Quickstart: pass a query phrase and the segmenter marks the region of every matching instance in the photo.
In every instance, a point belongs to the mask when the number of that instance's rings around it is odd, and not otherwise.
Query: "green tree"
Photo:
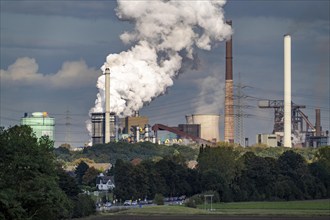
[[[136,189],[134,184],[133,171],[133,167],[129,162],[125,162],[119,159],[115,162],[114,179],[116,186],[114,190],[114,193],[117,199],[125,200],[130,199],[135,199],[133,198],[136,194]]]
[[[286,184],[281,185],[286,185],[292,189],[285,191],[292,191],[288,195],[284,195],[284,198],[288,200],[297,199],[311,199],[313,196],[315,188],[314,183],[315,180],[309,171],[307,163],[303,157],[299,154],[290,150],[285,152],[279,157],[277,162],[279,170],[280,175],[278,181]]]
[[[155,196],[154,201],[155,204],[160,205],[164,205],[164,196],[161,194],[157,193]]]
[[[309,169],[311,173],[314,177],[318,179],[316,182],[318,189],[315,193],[315,198],[330,198],[330,150],[330,146],[325,146],[327,147],[323,147],[319,148],[317,152],[316,151],[315,161],[309,165]]]
[[[95,213],[96,212],[95,205],[94,201],[92,200],[90,196],[84,194],[80,194],[75,198],[74,203],[74,207],[73,216],[71,217],[77,218],[87,216]]]
[[[88,164],[83,161],[81,161],[76,168],[75,171],[76,176],[78,184],[81,185],[82,183],[82,179],[89,167]]]
[[[82,178],[82,183],[85,185],[92,186],[90,187],[95,187],[96,185],[96,179],[99,174],[100,174],[100,171],[99,171],[93,167],[89,167],[86,171],[83,177]]]
[[[0,203],[1,211],[0,218],[11,219],[57,219],[70,217],[72,204],[65,194],[60,188],[57,181],[57,177],[55,160],[53,152],[53,142],[46,138],[37,139],[29,126],[15,126],[6,130],[0,128],[0,151],[2,156],[0,158]]]
[[[74,199],[81,191],[79,187],[78,186],[76,179],[68,174],[62,167],[58,166],[57,168],[58,182],[59,186],[65,193],[69,198]]]

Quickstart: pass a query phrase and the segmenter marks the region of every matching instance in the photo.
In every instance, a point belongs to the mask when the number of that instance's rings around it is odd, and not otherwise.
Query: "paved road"
[[[107,216],[109,217],[101,216],[91,217],[87,219],[90,220],[108,220],[106,219],[113,220],[329,220],[330,218],[329,216],[325,216],[321,217],[320,216],[312,217],[288,217],[278,216],[274,217],[270,216],[266,217],[254,216],[230,216],[208,215],[199,215],[177,216],[171,216],[173,215],[165,216],[128,216],[114,215],[112,216]]]

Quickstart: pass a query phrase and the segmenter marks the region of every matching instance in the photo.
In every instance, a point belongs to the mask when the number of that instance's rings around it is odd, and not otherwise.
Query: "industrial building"
[[[105,113],[92,113],[91,115],[92,129],[92,141],[93,145],[98,144],[102,144],[106,143],[105,136]],[[114,140],[118,139],[118,129],[117,131],[116,126],[118,119],[119,118],[115,116],[115,114],[111,113],[113,114],[110,114],[109,122],[110,126],[110,140],[114,141]]]
[[[138,142],[144,140],[150,141],[149,138],[152,138],[152,133],[151,135],[148,123],[149,120],[148,117],[135,115],[136,116],[130,117],[120,118],[113,113],[110,113],[110,123],[109,121],[110,128],[110,142],[121,140],[126,140],[130,142]],[[98,144],[102,144],[106,143],[105,140],[105,113],[91,113],[92,131],[92,145]]]
[[[264,144],[269,147],[275,147],[279,146],[280,136],[276,134],[257,134],[256,139],[257,140],[256,143],[259,144]]]
[[[257,135],[257,143],[262,143],[271,146],[275,144],[275,141],[270,143],[269,138],[274,139],[276,138],[277,146],[292,147],[317,147],[327,145],[328,139],[328,131],[322,132],[320,112],[320,108],[315,110],[316,113],[315,126],[310,122],[307,116],[303,113],[301,109],[306,107],[303,105],[298,105],[292,102],[291,93],[291,35],[284,35],[284,100],[263,100],[258,103],[259,108],[274,108],[274,126],[272,134],[261,134]],[[304,128],[304,121],[306,125]]]
[[[321,115],[320,109],[315,109],[315,125],[312,124],[308,118],[301,109],[306,107],[303,105],[298,105],[292,102],[291,105],[291,117],[290,132],[291,134],[290,138],[292,142],[292,147],[316,147],[323,146],[327,145],[329,135],[328,131],[322,131],[321,120],[320,121]],[[284,100],[263,100],[258,103],[259,108],[274,108],[274,121],[273,130],[271,134],[258,134],[256,140],[257,144],[265,144],[269,146],[273,146],[276,142],[269,142],[267,137],[272,137],[276,136],[277,144],[276,146],[284,146],[284,106]]]
[[[220,115],[198,114],[186,115],[186,124],[180,124],[175,127],[168,126],[161,124],[156,124],[150,127],[148,118],[144,116],[140,117],[137,111],[134,116],[120,119],[113,114],[110,114],[110,69],[106,68],[104,73],[106,77],[105,90],[105,113],[92,113],[92,136],[93,144],[104,143],[111,141],[124,139],[130,142],[146,141],[159,142],[158,137],[158,131],[167,131],[176,135],[174,139],[188,139],[200,144],[213,144],[220,141]],[[291,99],[291,35],[284,35],[284,95],[283,100],[265,100],[259,102],[259,108],[274,108],[274,123],[273,132],[269,134],[256,134],[256,144],[264,144],[271,147],[281,146],[290,147],[315,147],[327,145],[328,141],[328,131],[323,133],[320,120],[320,110],[316,108],[316,115],[315,126],[311,123],[306,115],[300,110],[306,106],[294,104]],[[224,122],[224,142],[234,143],[234,127],[235,113],[234,115],[233,73],[232,37],[226,43],[226,52],[225,56],[226,60],[225,83]],[[227,21],[228,25],[232,25],[232,21]],[[248,142],[248,137],[244,139]]]
[[[41,138],[43,136],[48,136],[50,140],[55,141],[54,137],[55,123],[55,119],[49,116],[47,112],[34,112],[29,116],[27,112],[23,115],[25,116],[21,118],[21,125],[27,125],[31,127],[37,138]]]

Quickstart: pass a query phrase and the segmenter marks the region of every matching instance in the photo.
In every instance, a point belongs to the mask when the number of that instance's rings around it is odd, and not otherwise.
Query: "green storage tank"
[[[30,117],[26,112],[23,118],[21,118],[21,125],[27,125],[31,127],[36,135],[37,139],[43,136],[48,136],[50,140],[55,141],[54,138],[54,134],[55,122],[54,118],[50,117],[49,117],[47,112],[33,112]]]

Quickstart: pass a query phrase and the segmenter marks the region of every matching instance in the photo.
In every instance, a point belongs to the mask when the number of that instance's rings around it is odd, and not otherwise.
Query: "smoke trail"
[[[110,105],[111,111],[121,116],[129,116],[143,107],[144,104],[150,102],[156,97],[165,93],[167,88],[173,84],[173,79],[178,73],[181,67],[183,56],[193,60],[194,48],[198,48],[206,50],[210,50],[214,43],[228,39],[232,33],[231,27],[225,24],[223,8],[225,0],[216,1],[212,0],[190,1],[155,0],[151,1],[132,1],[118,0],[118,5],[116,11],[118,18],[124,20],[128,20],[134,23],[135,27],[133,31],[123,33],[120,37],[125,44],[130,44],[133,46],[128,51],[124,51],[118,54],[111,54],[107,56],[106,61],[101,68],[103,72],[106,66],[110,68],[111,75],[110,94],[111,92]],[[104,74],[97,81],[98,92],[95,106],[89,112],[104,112],[105,106],[104,88],[105,80]]]
[[[219,76],[218,72],[214,72],[213,74],[208,76],[201,80],[200,80],[198,85],[200,89],[197,100],[194,104],[195,109],[194,113],[197,114],[220,114],[221,106],[219,103],[224,103],[225,92],[224,91],[224,83],[221,83],[221,81],[224,81],[223,77]]]

